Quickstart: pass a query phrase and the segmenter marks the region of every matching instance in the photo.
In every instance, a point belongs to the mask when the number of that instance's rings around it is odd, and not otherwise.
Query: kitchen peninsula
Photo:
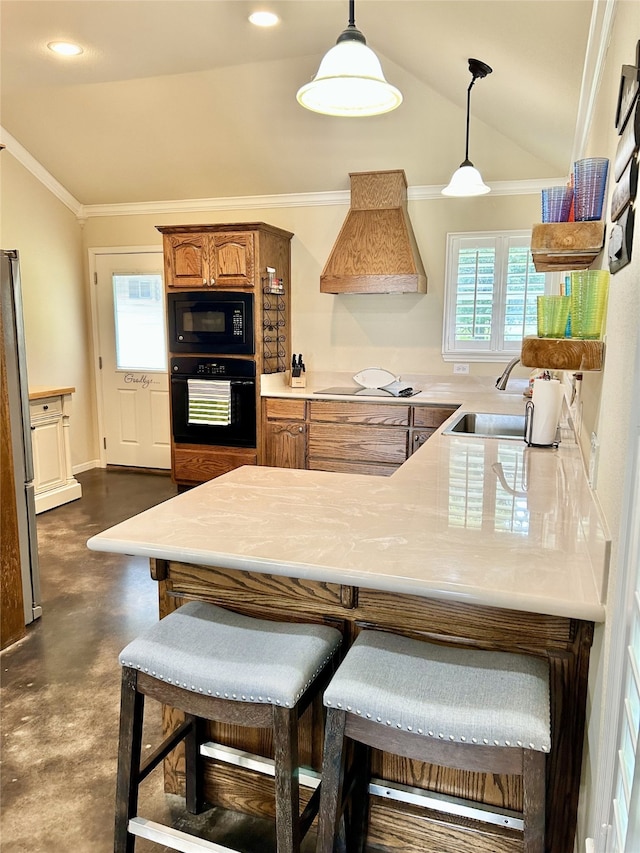
[[[91,549],[147,556],[159,585],[161,616],[189,598],[202,598],[249,613],[280,619],[321,620],[340,627],[348,644],[364,624],[442,642],[543,655],[550,661],[553,741],[548,763],[547,851],[562,853],[572,849],[580,776],[589,654],[594,623],[605,619],[602,597],[607,570],[608,542],[586,480],[580,454],[568,423],[564,423],[558,450],[527,448],[523,441],[453,435],[444,432],[453,415],[390,477],[250,466],[240,468],[169,500],[88,540]],[[513,813],[521,807],[521,788],[516,779],[450,771],[381,754],[375,758],[374,774],[400,795],[399,800],[373,796],[369,842],[406,853],[425,849],[427,838],[434,849],[514,852],[523,849]],[[269,814],[268,788],[254,770],[221,767],[206,777],[208,801],[238,810]],[[411,404],[461,404],[463,410],[522,413],[523,396],[487,390],[465,394],[449,389],[424,391]],[[457,816],[421,810],[401,799],[411,786],[466,800],[470,809]],[[270,745],[262,734],[215,725],[212,740],[268,756]],[[313,714],[305,722],[301,761],[319,769],[322,744]],[[177,761],[166,771],[167,790],[181,790],[180,766]],[[498,809],[501,818],[485,824],[474,820],[473,806],[488,814]],[[165,724],[175,725],[175,712],[166,711]]]

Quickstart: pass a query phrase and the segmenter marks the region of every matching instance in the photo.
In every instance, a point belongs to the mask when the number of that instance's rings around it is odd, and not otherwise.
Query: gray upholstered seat
[[[546,662],[526,655],[463,649],[433,644],[383,632],[364,631],[359,636],[331,681],[324,695],[325,705],[344,710],[389,727],[450,742],[517,747],[548,752],[550,748],[549,675]]]
[[[214,697],[254,703],[264,703],[293,707],[316,676],[329,661],[342,639],[339,631],[328,626],[277,622],[247,617],[204,602],[194,601],[184,605],[158,622],[148,631],[131,642],[120,654],[120,663],[148,674],[157,679],[180,688]]]
[[[300,845],[319,810],[320,785],[301,811],[299,792],[299,719],[314,701],[321,716],[321,695],[333,671],[335,655],[343,639],[339,631],[328,626],[273,621],[244,616],[202,601],[192,601],[178,608],[124,648],[120,655],[122,678],[114,853],[133,853],[138,836],[177,850],[211,849],[211,844],[182,831],[137,816],[139,784],[182,742],[184,747],[185,805],[188,811],[196,815],[205,805],[205,777],[201,746],[212,732],[208,722],[271,730],[273,738],[273,759],[277,853],[300,853]],[[144,708],[147,696],[181,711],[177,724],[151,754],[142,757],[142,744]]]
[[[546,662],[532,656],[446,646],[378,631],[362,631],[323,693],[327,712],[316,853],[333,853],[340,828],[340,815],[348,812],[347,849],[354,853],[362,853],[366,849],[370,792],[371,748],[423,762],[475,773],[519,776],[522,781],[522,853],[542,853],[545,849],[546,753],[550,751],[549,673]],[[345,743],[350,742],[349,785],[345,781]]]

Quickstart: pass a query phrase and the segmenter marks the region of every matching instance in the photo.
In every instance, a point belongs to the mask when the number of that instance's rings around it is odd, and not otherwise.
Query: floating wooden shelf
[[[521,351],[521,364],[526,367],[574,371],[598,371],[602,369],[604,358],[604,342],[599,340],[583,340],[568,338],[555,339],[529,336],[523,339]]]
[[[533,226],[531,242],[531,251],[535,267],[538,272],[585,269],[589,267],[601,251],[604,244],[605,226],[603,221],[587,221],[583,222],[539,223]]]

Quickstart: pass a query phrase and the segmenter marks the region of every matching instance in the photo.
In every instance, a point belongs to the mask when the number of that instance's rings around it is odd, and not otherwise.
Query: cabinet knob
[[[203,278],[202,282],[205,287],[208,283],[207,279],[205,278]]]
[[[304,427],[299,425],[298,430],[299,433],[303,433],[304,431]]]
[[[215,285],[215,278],[212,277],[210,281],[210,285],[213,286]]]
[[[48,410],[49,406],[47,405],[43,405],[43,410]]]

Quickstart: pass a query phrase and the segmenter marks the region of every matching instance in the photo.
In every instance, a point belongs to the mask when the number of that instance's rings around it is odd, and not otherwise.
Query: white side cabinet
[[[74,388],[44,388],[30,389],[29,398],[31,433],[34,467],[34,486],[36,514],[81,497],[82,493],[81,486],[75,479],[72,472],[70,454],[69,430],[71,410],[71,398]]]

